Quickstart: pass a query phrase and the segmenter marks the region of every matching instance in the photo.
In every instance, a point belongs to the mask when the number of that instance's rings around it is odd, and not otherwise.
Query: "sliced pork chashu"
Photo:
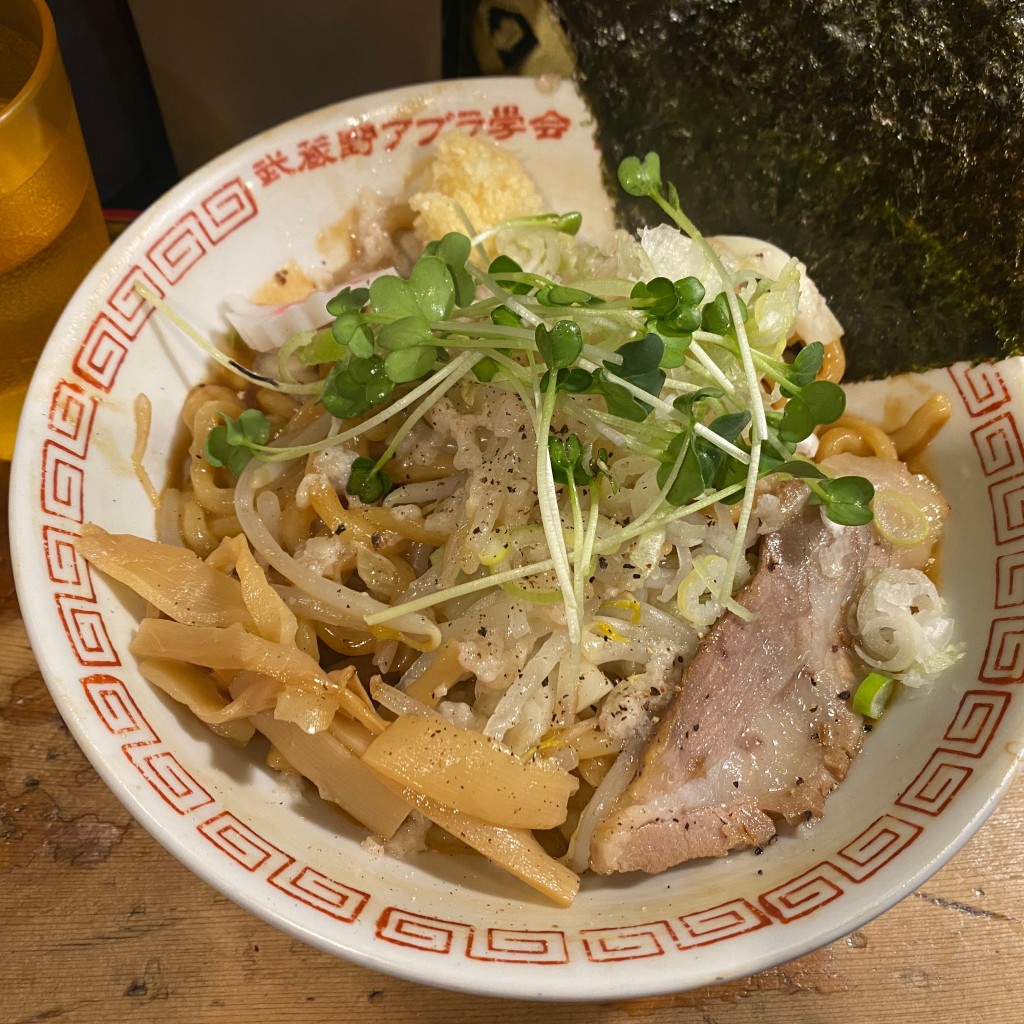
[[[682,675],[681,685],[644,756],[638,775],[594,834],[590,866],[599,873],[639,870],[655,873],[692,858],[723,855],[735,847],[765,844],[776,833],[774,814],[793,822],[821,814],[826,795],[843,779],[862,742],[862,721],[845,702],[857,680],[845,621],[850,598],[860,591],[866,571],[888,563],[871,527],[838,527],[824,519],[820,507],[806,504],[807,487],[794,481],[781,487],[782,518],[779,529],[763,539],[758,570],[739,600],[755,617],[745,622],[729,612],[714,628]]]

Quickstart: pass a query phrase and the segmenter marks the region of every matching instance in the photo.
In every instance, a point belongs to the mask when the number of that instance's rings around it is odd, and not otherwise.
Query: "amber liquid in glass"
[[[109,242],[80,130],[73,112],[63,125],[40,124],[37,152],[46,154],[26,167],[15,152],[0,153],[0,458],[11,458],[15,431],[25,393],[41,349],[70,296]],[[14,31],[0,25],[0,67],[24,64],[34,46]],[[11,100],[0,94],[0,112]]]

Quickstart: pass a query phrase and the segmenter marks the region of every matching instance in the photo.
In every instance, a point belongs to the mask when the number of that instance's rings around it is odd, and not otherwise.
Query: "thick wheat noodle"
[[[399,412],[378,424],[370,428],[360,435],[360,439],[365,439],[366,441],[389,442],[405,418],[403,414]],[[342,428],[347,429],[359,423],[358,419],[343,421]]]
[[[194,438],[195,433],[193,426],[199,410],[204,404],[211,403],[233,416],[237,416],[245,407],[237,392],[225,386],[216,384],[201,384],[191,389],[184,401],[181,416],[182,420],[189,429]]]
[[[337,493],[325,480],[313,478],[307,485],[306,491],[310,504],[330,532],[335,533],[345,532],[348,538],[374,548],[393,546],[378,536],[386,532],[396,534],[405,540],[438,546],[446,541],[447,535],[444,531],[429,528],[417,519],[399,516],[387,508],[366,507],[348,510],[343,506]]]
[[[372,654],[378,641],[364,633],[360,633],[354,630],[337,626],[331,623],[318,622],[314,625],[318,636],[329,648],[340,654],[350,657],[356,657]]]
[[[295,641],[297,646],[313,659],[318,661],[320,656],[317,633],[315,625],[307,620],[299,619],[297,624]]]
[[[406,692],[413,698],[421,701],[431,707],[435,707],[464,672],[459,661],[459,644],[449,641],[438,649],[428,667],[406,688]]]
[[[193,458],[189,472],[194,500],[209,513],[223,515],[232,513],[234,487],[222,487],[217,481],[217,470],[204,459]]]
[[[179,545],[183,543],[181,522],[184,499],[182,492],[178,488],[170,487],[165,489],[161,497],[161,502],[157,511],[156,524],[156,539],[164,543]]]
[[[279,542],[285,550],[294,552],[299,546],[309,539],[312,525],[318,517],[316,509],[312,507],[300,508],[293,498],[287,501],[281,509],[280,517],[278,525]]]
[[[268,489],[262,492],[262,515],[265,528],[276,543],[280,542],[279,530],[281,510],[279,495],[273,489]]]
[[[235,514],[233,508],[228,514],[220,515],[208,516],[208,521],[214,533],[221,538],[237,536],[241,531],[241,527]]]
[[[846,364],[845,351],[841,340],[836,339],[824,345],[823,359],[822,364],[817,375],[817,379],[830,381],[838,384],[844,376]]]
[[[298,588],[289,584],[275,584],[274,588],[297,616],[308,619],[316,623],[323,623],[339,629],[347,629],[351,635],[366,636],[366,626],[362,623],[355,628],[346,625],[350,620],[350,616],[340,612],[333,604],[326,603]],[[261,496],[261,507],[266,504],[266,494]]]
[[[185,500],[182,505],[180,519],[181,538],[185,546],[195,551],[203,557],[208,556],[217,546],[219,540],[211,529],[207,521],[205,510],[193,500]]]
[[[281,508],[294,497],[298,487],[305,475],[305,469],[301,460],[294,463],[280,464],[281,471],[261,493],[274,495],[277,500],[279,518]]]
[[[276,418],[283,424],[290,424],[298,411],[300,406],[292,396],[262,388],[257,391],[255,398],[257,405],[270,417]]]
[[[904,461],[918,454],[927,447],[950,417],[952,409],[952,403],[946,395],[935,393],[923,402],[903,426],[890,433],[899,458]]]
[[[434,453],[429,464],[408,461],[408,457],[396,456],[388,466],[389,477],[397,484],[417,483],[446,479],[456,472],[454,465],[454,452],[439,451]]]
[[[372,543],[374,534],[392,532],[409,541],[431,544],[435,546],[445,543],[448,538],[447,533],[437,528],[428,527],[420,520],[398,516],[390,508],[365,507],[343,510],[342,522],[346,528],[356,531],[356,535]]]
[[[858,416],[844,415],[822,434],[816,456],[819,460],[839,451],[851,451],[850,442],[855,437],[861,440],[866,449],[854,453],[872,455],[880,458],[896,460],[897,456],[896,447],[888,434],[877,425]]]
[[[846,361],[844,345],[839,337],[829,342],[823,344],[823,356],[821,365],[816,376],[816,380],[824,380],[839,384],[845,373]],[[801,338],[799,342],[801,349],[815,339],[805,340]]]
[[[874,453],[871,447],[858,431],[848,427],[834,427],[827,430],[820,436],[815,456],[815,461],[820,461],[832,455],[841,454],[850,454],[865,457],[870,456]]]
[[[370,590],[380,593],[390,601],[394,595],[403,595],[416,578],[408,563],[396,552],[386,550],[374,551],[363,547],[357,555],[357,569]],[[364,567],[360,567],[359,556],[366,558],[368,554],[373,559],[373,563]],[[366,569],[375,574],[372,581],[366,574]]]
[[[160,496],[143,464],[143,460],[148,443],[152,419],[152,405],[147,395],[141,393],[136,396],[134,404],[134,419],[136,430],[135,439],[130,459],[135,474],[158,515],[160,510]]]
[[[401,645],[393,656],[393,659],[389,665],[389,670],[398,676],[402,676],[415,661],[420,653],[414,649],[405,645]]]
[[[238,392],[225,385],[215,383],[197,386],[190,391],[183,404],[182,418],[192,438],[189,450],[191,456],[188,473],[191,490],[183,493],[180,501],[179,528],[182,541],[205,557],[211,553],[222,539],[239,533],[241,529],[234,511],[234,487],[221,487],[217,480],[218,472],[203,456],[206,439],[210,430],[223,423],[222,413],[236,419],[246,407]]]
[[[358,629],[364,628],[364,617],[386,607],[366,594],[354,591],[324,578],[302,565],[271,535],[262,522],[261,502],[256,493],[256,481],[270,483],[282,470],[277,466],[257,463],[254,459],[242,474],[235,489],[235,506],[239,521],[250,542],[264,562],[272,566],[283,576],[340,613],[342,624]],[[394,629],[409,632],[419,639],[406,638],[416,646],[435,647],[441,638],[434,622],[419,614],[409,614],[394,622]],[[286,439],[285,444],[307,444],[327,432],[319,421]],[[266,495],[269,500],[276,500],[273,495]]]
[[[344,508],[336,491],[324,477],[312,477],[306,485],[305,491],[310,504],[328,531],[333,534],[337,534],[347,529],[344,519]],[[364,541],[369,541],[369,536],[357,538]]]
[[[389,551],[383,553],[393,566],[399,586],[403,591],[410,586],[419,576],[402,552],[394,551]]]
[[[918,454],[927,447],[950,417],[952,407],[949,398],[936,392],[923,402],[911,415],[904,425],[887,433],[870,421],[850,415],[841,418],[820,436],[815,458],[818,462],[834,454],[852,454],[860,456],[873,456],[904,461]]]
[[[195,499],[203,508],[211,512],[223,514],[233,511],[234,486],[222,486],[217,482],[218,472],[202,455],[209,431],[224,423],[219,412],[223,410],[233,417],[237,417],[238,412],[225,410],[221,403],[209,403],[201,406],[192,422],[194,439],[190,451],[192,457],[189,473]]]

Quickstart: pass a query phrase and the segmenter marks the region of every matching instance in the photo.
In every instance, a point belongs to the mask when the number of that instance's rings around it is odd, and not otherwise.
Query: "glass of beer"
[[[77,116],[57,44],[53,20],[44,0],[0,0],[0,459],[11,459],[15,430],[31,375],[42,347],[70,296],[106,246],[108,238]]]

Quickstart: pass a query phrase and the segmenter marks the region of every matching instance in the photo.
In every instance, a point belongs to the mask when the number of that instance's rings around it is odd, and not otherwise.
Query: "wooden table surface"
[[[902,903],[859,931],[811,955],[748,979],[675,996],[596,1005],[540,1004],[472,997],[423,987],[340,961],[300,943],[236,907],[181,866],[140,827],[101,782],[63,724],[49,696],[26,638],[15,592],[6,525],[9,466],[0,466],[0,1024],[105,1024],[111,1022],[290,1024],[427,1021],[498,1024],[503,1021],[587,1024],[634,1021],[727,1024],[978,1022],[1024,1022],[1024,781],[1021,777],[982,830],[953,861]]]

